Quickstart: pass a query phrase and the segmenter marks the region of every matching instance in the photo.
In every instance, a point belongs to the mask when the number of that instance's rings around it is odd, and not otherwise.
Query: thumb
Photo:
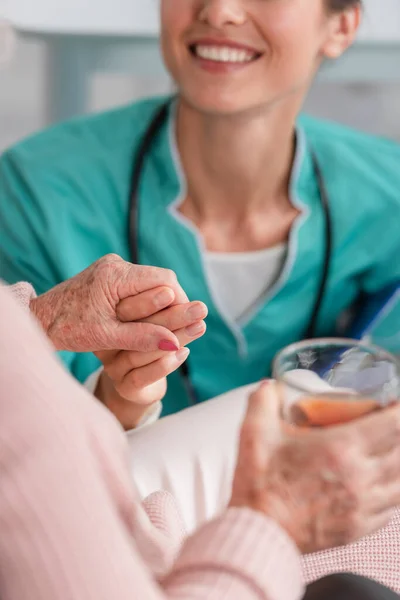
[[[141,322],[125,323],[119,322],[113,334],[112,339],[107,340],[107,348],[102,348],[105,350],[122,350],[149,353],[160,350],[173,352],[179,350],[180,343],[176,336],[167,328],[157,325]]]
[[[236,483],[242,479],[250,479],[254,487],[263,487],[266,469],[273,449],[279,442],[281,435],[281,429],[279,415],[279,397],[276,384],[271,381],[263,383],[249,398],[246,414],[242,426],[240,434]]]
[[[246,422],[254,426],[261,427],[266,440],[271,443],[277,442],[281,436],[281,417],[280,419],[281,406],[278,385],[275,381],[268,380],[261,383],[257,390],[250,395],[245,420]]]

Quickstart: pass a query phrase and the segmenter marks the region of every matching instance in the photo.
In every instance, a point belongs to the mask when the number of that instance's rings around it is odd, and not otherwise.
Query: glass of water
[[[350,421],[399,401],[400,397],[400,362],[395,356],[378,347],[355,340],[332,338],[321,338],[293,344],[285,348],[276,356],[273,366],[273,376],[280,384],[283,418],[294,425],[302,427],[325,427]]]

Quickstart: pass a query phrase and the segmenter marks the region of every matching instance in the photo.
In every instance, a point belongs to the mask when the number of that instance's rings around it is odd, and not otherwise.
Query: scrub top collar
[[[308,219],[319,194],[313,166],[312,156],[304,130],[300,124],[296,124],[296,146],[289,187],[289,198],[293,205],[299,209],[299,215],[296,219],[289,236],[288,251],[284,266],[278,280],[266,293],[264,297],[260,298],[260,303],[247,313],[244,319],[238,323],[231,319],[225,312],[211,286],[207,276],[207,271],[204,260],[206,250],[204,244],[202,236],[194,224],[181,214],[178,209],[186,198],[187,192],[187,184],[179,154],[176,135],[177,99],[171,103],[166,125],[160,133],[159,141],[152,154],[156,162],[157,170],[162,169],[163,177],[163,190],[162,199],[165,209],[173,219],[189,232],[196,243],[202,266],[203,273],[209,294],[215,307],[237,341],[239,353],[243,355],[247,354],[247,344],[245,336],[245,329],[263,308],[282,288],[290,276],[298,258],[299,234]],[[314,252],[311,239],[309,251]],[[304,256],[304,242],[302,248]]]

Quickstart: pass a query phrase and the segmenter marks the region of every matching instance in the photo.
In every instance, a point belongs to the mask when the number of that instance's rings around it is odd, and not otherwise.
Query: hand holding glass
[[[292,424],[303,427],[322,427],[347,422],[379,409],[387,407],[400,399],[400,364],[396,357],[378,347],[354,340],[327,338],[305,341],[288,346],[277,355],[273,367],[273,376],[281,385],[283,417]]]

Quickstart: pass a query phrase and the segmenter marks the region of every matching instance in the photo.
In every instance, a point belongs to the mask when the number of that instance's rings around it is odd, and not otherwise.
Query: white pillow
[[[249,395],[259,384],[251,385],[233,390],[223,395],[170,416],[128,434],[133,479],[142,498],[155,491],[165,490],[173,494],[180,507],[187,530],[191,532],[204,522],[215,516],[225,508],[230,496],[233,474],[236,462],[240,427],[246,410]],[[312,393],[332,390],[331,386],[311,371],[303,370],[295,370],[287,374],[287,381],[298,385]],[[285,388],[284,404],[287,408],[302,394],[294,389]],[[344,387],[341,391],[352,393]]]
[[[142,498],[155,491],[163,489],[173,494],[179,505],[188,532],[193,531],[202,523],[218,514],[226,505],[229,500],[233,473],[236,461],[239,431],[246,410],[249,393],[256,388],[256,384],[231,391],[221,396],[162,419],[150,426],[128,433],[132,473],[134,481]]]

